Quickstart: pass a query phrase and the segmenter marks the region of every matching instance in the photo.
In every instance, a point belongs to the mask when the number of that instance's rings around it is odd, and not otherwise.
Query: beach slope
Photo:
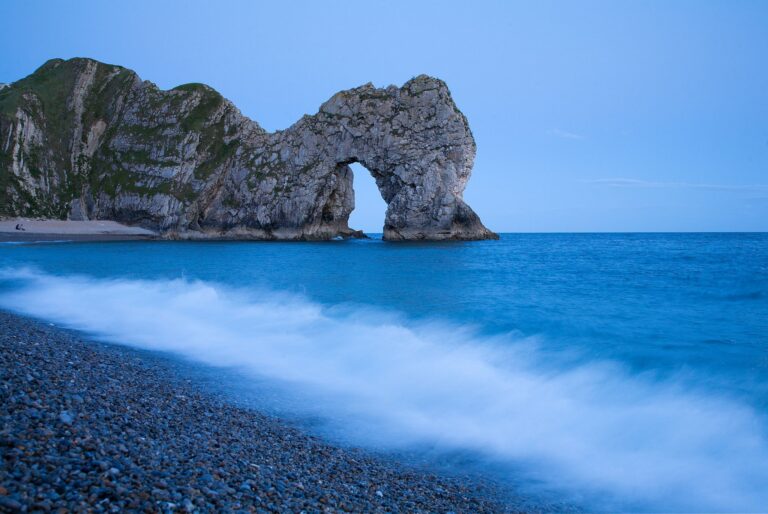
[[[509,509],[490,500],[486,490],[470,481],[443,477],[356,450],[332,446],[299,431],[274,418],[233,405],[198,388],[165,365],[163,359],[148,359],[146,353],[118,346],[82,341],[75,333],[0,311],[0,511],[58,510],[74,511],[217,512],[241,509],[258,512],[497,512]]]

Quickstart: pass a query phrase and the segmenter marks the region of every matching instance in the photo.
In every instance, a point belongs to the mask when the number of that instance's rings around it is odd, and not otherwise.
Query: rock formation
[[[51,60],[26,78],[0,89],[0,215],[73,219],[109,219],[156,230],[171,238],[327,239],[361,234],[348,227],[348,218],[355,205],[350,163],[359,162],[371,172],[388,207],[384,225],[385,240],[495,239],[461,198],[475,157],[475,143],[464,115],[457,109],[444,82],[421,75],[401,86],[379,89],[370,84],[335,94],[312,116],[306,115],[288,129],[269,134],[213,89],[201,84],[186,84],[164,92],[127,69],[87,59]]]

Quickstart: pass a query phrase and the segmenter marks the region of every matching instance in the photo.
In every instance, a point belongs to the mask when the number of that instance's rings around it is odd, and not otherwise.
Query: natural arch
[[[239,223],[256,224],[282,236],[289,235],[296,238],[324,238],[354,234],[347,223],[354,204],[353,175],[348,164],[359,163],[371,173],[387,206],[382,235],[386,240],[455,239],[484,239],[497,237],[484,227],[475,213],[463,202],[462,194],[470,175],[475,155],[475,143],[466,119],[456,107],[445,84],[440,80],[420,75],[399,88],[376,89],[370,84],[336,94],[322,106],[316,115],[304,117],[287,130],[265,135],[267,152],[262,152],[254,159],[258,173],[279,176],[281,191],[289,190],[290,212],[279,207],[286,202],[282,197],[277,201],[269,219],[240,219]],[[227,202],[225,195],[217,201]],[[216,219],[216,226],[225,221]]]

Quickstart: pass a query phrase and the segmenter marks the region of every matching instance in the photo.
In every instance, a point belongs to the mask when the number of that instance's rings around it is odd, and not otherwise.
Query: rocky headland
[[[314,115],[306,115],[288,129],[268,133],[217,92],[204,84],[187,84],[165,91],[128,69],[83,58],[50,60],[29,76],[0,89],[0,216],[79,220],[111,220],[152,230],[168,238],[212,238],[312,240],[362,236],[347,224],[355,203],[351,163],[360,162],[373,176],[387,206],[382,235],[388,240],[464,240],[497,238],[461,198],[473,167],[476,145],[465,116],[458,110],[444,81],[421,74],[399,87],[377,88],[370,84],[334,94]]]

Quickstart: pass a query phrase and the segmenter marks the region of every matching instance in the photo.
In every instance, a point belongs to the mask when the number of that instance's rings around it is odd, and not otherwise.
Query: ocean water
[[[768,234],[505,234],[500,241],[436,243],[386,243],[377,239],[318,243],[152,242],[0,244],[0,307],[84,331],[103,340],[164,352],[213,367],[233,395],[269,389],[272,404],[314,421],[325,436],[372,448],[452,456],[524,492],[570,502],[589,510],[673,511],[766,511],[768,505]]]

